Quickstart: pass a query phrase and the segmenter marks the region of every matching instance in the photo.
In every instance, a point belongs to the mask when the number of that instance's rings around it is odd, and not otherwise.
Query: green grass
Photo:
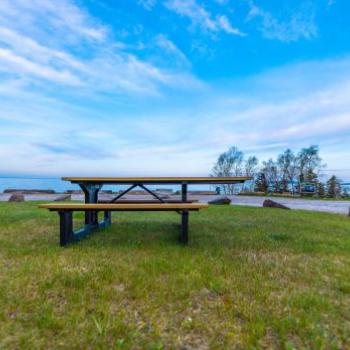
[[[287,211],[264,208],[217,206],[190,215],[190,246],[182,247],[177,243],[179,216],[175,213],[113,213],[113,225],[68,248],[58,247],[58,214],[35,208],[37,203],[0,203],[0,349],[270,349],[350,349],[350,219],[339,215],[298,211]]]

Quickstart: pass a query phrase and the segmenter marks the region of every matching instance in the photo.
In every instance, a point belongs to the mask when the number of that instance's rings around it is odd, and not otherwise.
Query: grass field
[[[58,247],[58,215],[44,210],[35,209],[38,203],[0,203],[0,349],[342,349],[350,348],[350,217],[331,214],[246,207],[219,206],[190,215],[190,245],[182,248],[177,242],[179,215],[175,213],[113,213],[113,225],[68,248]]]

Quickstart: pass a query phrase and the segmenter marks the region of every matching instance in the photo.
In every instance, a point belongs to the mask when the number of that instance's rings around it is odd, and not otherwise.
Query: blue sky
[[[248,155],[255,154],[261,160],[275,156],[287,147],[296,149],[319,143],[323,160],[328,164],[327,173],[334,172],[345,180],[350,180],[350,2],[343,0],[275,0],[59,0],[0,0],[0,174],[56,176],[67,175],[208,175],[218,154],[235,144]]]

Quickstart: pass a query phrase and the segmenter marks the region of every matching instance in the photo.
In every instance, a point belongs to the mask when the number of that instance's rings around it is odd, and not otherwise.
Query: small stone
[[[19,193],[15,193],[11,195],[8,201],[11,202],[23,202],[24,200],[24,195]]]
[[[269,199],[268,199],[263,202],[263,207],[276,208],[281,209],[285,209],[290,210],[290,208],[274,201]]]
[[[69,194],[65,194],[61,195],[55,198],[54,201],[64,201],[71,200],[71,195]]]
[[[115,285],[114,288],[117,292],[124,292],[125,290],[125,285],[121,283],[122,284]]]
[[[227,197],[221,197],[216,199],[215,199],[208,202],[208,204],[221,205],[226,205],[231,204],[231,199]]]

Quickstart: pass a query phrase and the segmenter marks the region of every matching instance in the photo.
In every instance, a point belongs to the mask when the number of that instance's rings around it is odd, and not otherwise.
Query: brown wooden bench
[[[140,203],[136,204],[104,203],[89,204],[79,203],[60,204],[52,203],[39,205],[39,208],[43,208],[58,212],[60,219],[60,245],[65,246],[79,240],[92,232],[94,229],[108,227],[111,223],[111,211],[175,211],[181,213],[181,223],[180,242],[186,244],[188,241],[188,231],[189,211],[196,211],[208,207],[208,204],[200,203]],[[104,219],[99,222],[97,213],[94,217],[94,221],[87,224],[81,229],[73,232],[73,214],[75,211],[96,213],[103,212],[104,214]]]

